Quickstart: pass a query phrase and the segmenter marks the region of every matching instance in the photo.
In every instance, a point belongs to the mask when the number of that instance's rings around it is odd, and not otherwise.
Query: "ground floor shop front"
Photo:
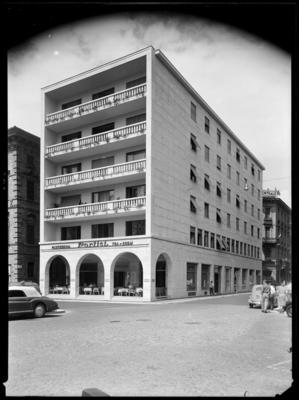
[[[214,294],[225,294],[250,290],[253,284],[261,282],[261,260],[227,254],[223,252],[211,251],[169,241],[145,237],[134,237],[129,239],[76,241],[46,243],[40,244],[40,288],[45,295],[62,296],[69,298],[94,298],[109,300],[116,298],[133,299],[139,301],[152,301],[163,298],[182,298],[192,296],[204,296],[210,294],[212,285]]]

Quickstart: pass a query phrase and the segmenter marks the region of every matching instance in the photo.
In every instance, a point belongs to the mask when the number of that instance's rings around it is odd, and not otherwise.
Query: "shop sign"
[[[80,242],[78,243],[78,247],[82,248],[91,247],[110,247],[127,246],[131,246],[133,245],[133,241],[115,241],[111,242],[107,241],[93,241],[89,242]]]
[[[280,195],[279,189],[278,191],[276,188],[274,190],[270,190],[268,187],[267,189],[263,190],[263,195],[266,196],[273,196],[275,197]]]

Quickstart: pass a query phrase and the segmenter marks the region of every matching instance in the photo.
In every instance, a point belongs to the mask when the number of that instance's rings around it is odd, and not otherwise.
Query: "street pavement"
[[[59,306],[66,310],[64,314],[47,316],[41,319],[27,318],[9,320],[9,378],[6,384],[6,395],[11,396],[81,396],[83,388],[97,388],[113,396],[274,396],[282,393],[290,387],[292,382],[292,354],[288,351],[292,344],[292,320],[285,315],[274,312],[265,314],[258,309],[250,309],[247,303],[248,293],[228,296],[149,304],[121,304],[60,301]]]

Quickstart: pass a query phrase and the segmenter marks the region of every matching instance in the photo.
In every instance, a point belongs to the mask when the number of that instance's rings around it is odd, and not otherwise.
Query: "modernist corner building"
[[[41,140],[41,175],[40,286],[44,294],[69,298],[114,299],[152,301],[162,298],[182,298],[190,296],[203,296],[209,293],[209,282],[213,280],[216,293],[230,293],[248,290],[252,284],[261,282],[262,262],[262,176],[263,166],[182,76],[161,51],[151,46],[42,89],[43,103],[43,122]]]

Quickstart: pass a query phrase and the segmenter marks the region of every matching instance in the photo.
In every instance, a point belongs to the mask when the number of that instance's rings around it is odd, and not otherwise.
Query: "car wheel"
[[[286,314],[287,312],[288,317],[292,317],[292,305],[290,305],[292,304],[288,305],[286,309]]]
[[[249,308],[253,308],[253,304],[249,304]]]
[[[44,305],[40,303],[41,304],[36,305],[34,309],[34,313],[35,317],[40,318],[44,316],[46,311]]]

